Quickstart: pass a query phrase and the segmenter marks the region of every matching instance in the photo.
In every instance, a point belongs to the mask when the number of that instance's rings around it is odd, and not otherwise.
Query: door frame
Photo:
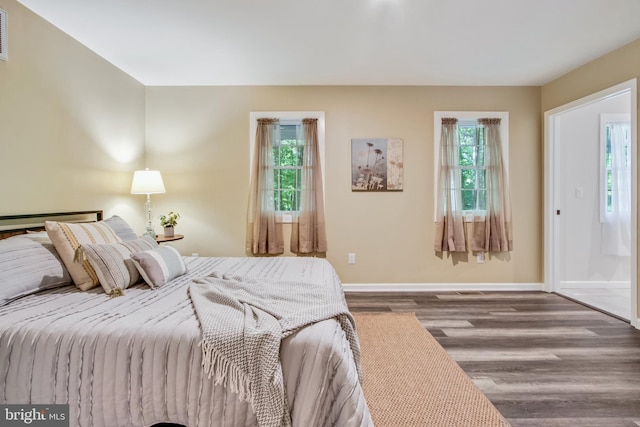
[[[639,330],[638,307],[637,301],[638,295],[638,264],[637,260],[638,252],[637,213],[637,191],[638,187],[637,174],[637,79],[634,78],[566,104],[544,112],[544,251],[544,284],[543,289],[548,292],[556,292],[557,276],[556,261],[557,257],[559,240],[559,220],[555,210],[560,208],[560,201],[556,199],[555,185],[556,179],[559,175],[559,163],[556,159],[557,153],[557,145],[555,141],[555,120],[558,115],[584,106],[594,102],[626,92],[630,92],[631,160],[631,230],[630,277],[630,324]]]

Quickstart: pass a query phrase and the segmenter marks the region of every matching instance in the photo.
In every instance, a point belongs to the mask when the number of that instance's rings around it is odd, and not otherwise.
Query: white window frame
[[[439,191],[438,187],[439,157],[442,127],[442,118],[456,118],[460,122],[465,122],[476,121],[482,118],[501,118],[500,133],[502,147],[503,163],[505,170],[509,171],[509,113],[505,111],[500,112],[494,111],[434,111],[434,208],[434,221],[438,221],[438,213],[437,211]],[[485,210],[480,211],[462,211],[466,222],[472,222],[474,215],[485,215]]]
[[[8,16],[6,11],[0,8],[0,60],[8,61],[8,26],[7,28],[8,21],[7,16]]]
[[[305,118],[316,118],[318,121],[317,125],[318,131],[318,140],[320,156],[320,161],[323,183],[323,195],[324,197],[325,181],[325,115],[324,111],[260,111],[256,112],[250,112],[250,124],[249,128],[250,132],[249,144],[250,142],[249,171],[250,180],[251,180],[253,171],[252,170],[255,151],[255,141],[257,126],[257,120],[260,118],[274,118],[278,119],[282,122],[293,121],[299,121]],[[281,216],[282,223],[288,223],[292,222],[292,214],[282,211],[278,211],[278,215]]]
[[[606,146],[607,142],[606,133],[607,125],[611,123],[630,123],[630,114],[622,113],[601,113],[600,116],[600,183],[600,222],[603,223],[611,221],[607,209],[607,178],[606,155]],[[631,150],[631,139],[629,145]]]

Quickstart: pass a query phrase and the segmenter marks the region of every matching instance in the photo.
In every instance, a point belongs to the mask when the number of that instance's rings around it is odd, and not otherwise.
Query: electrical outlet
[[[483,253],[478,253],[476,259],[477,263],[480,264],[484,263],[485,259],[485,254]]]
[[[348,256],[348,264],[355,264],[356,262],[356,254],[354,253],[349,253]]]

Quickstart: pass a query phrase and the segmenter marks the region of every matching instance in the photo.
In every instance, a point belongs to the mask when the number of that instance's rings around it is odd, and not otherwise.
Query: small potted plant
[[[177,224],[177,220],[181,217],[178,213],[172,211],[167,214],[160,217],[160,221],[161,225],[164,229],[164,233],[165,237],[174,237],[174,228]]]

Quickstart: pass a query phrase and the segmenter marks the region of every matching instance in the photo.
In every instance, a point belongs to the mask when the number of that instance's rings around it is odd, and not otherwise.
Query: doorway
[[[545,115],[545,288],[626,320],[637,327],[637,275],[636,142],[636,79],[621,84],[549,111]]]

